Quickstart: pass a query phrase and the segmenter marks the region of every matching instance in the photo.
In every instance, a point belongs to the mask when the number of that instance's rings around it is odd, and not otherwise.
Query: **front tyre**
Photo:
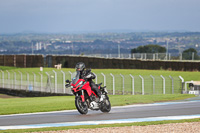
[[[80,96],[76,96],[78,97],[75,97],[75,103],[76,107],[79,112],[79,113],[83,114],[87,114],[88,112],[88,107],[86,101],[84,102],[82,102],[82,100]]]
[[[101,105],[100,110],[103,112],[110,112],[111,108],[111,106],[108,96],[106,94],[106,98],[101,102]]]

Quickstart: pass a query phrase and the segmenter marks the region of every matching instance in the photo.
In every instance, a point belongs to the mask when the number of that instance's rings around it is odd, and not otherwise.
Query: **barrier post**
[[[95,82],[97,85],[97,78],[98,78],[96,74],[93,72],[93,74],[94,74],[96,78],[95,77]]]
[[[35,88],[37,87],[35,87],[36,85],[35,86],[36,78],[36,74],[33,72],[32,72],[34,77],[33,86],[33,90],[37,91],[36,90]]]
[[[144,79],[140,74],[139,76],[142,80],[142,95],[144,95]]]
[[[16,89],[16,72],[14,72],[14,89]]]
[[[43,76],[39,71],[40,77],[40,92],[42,92],[43,84]]]
[[[11,84],[10,77],[10,73],[7,69],[6,71],[8,74],[8,82],[7,82],[10,88],[11,88]],[[7,85],[7,87],[8,87],[8,86]]]
[[[184,88],[184,79],[180,76],[178,77],[181,79],[182,85],[182,92]],[[185,92],[187,92],[187,86],[185,84]]]
[[[57,74],[55,70],[53,70],[53,71],[55,75],[55,93],[57,93]]]
[[[112,76],[113,80],[113,95],[115,95],[115,78],[113,74],[111,73],[109,74]]]
[[[4,73],[1,69],[2,75],[2,88],[4,88]]]
[[[69,72],[71,76],[71,81],[73,77],[72,76],[72,72],[71,71],[67,71]]]
[[[29,73],[25,72],[27,73],[27,90],[29,90]]]
[[[18,72],[20,73],[21,80],[20,78],[20,89],[22,89],[22,74],[19,70]]]
[[[103,75],[104,79],[104,86],[106,86],[106,77],[102,72],[101,74]]]
[[[133,77],[130,73],[130,75],[132,79],[132,95],[134,95],[135,94],[134,89],[134,75]]]
[[[174,94],[174,81],[173,76],[172,78],[169,74],[169,76],[172,81],[172,94]]]
[[[163,94],[165,94],[165,78],[161,75],[160,75],[163,80]]]
[[[153,80],[153,94],[155,94],[155,79],[151,74],[150,76]]]
[[[120,75],[122,78],[123,87],[122,85],[123,88],[123,91],[122,92],[124,96],[124,77],[121,73]]]
[[[46,72],[45,72],[48,77],[47,80],[47,89],[49,84],[50,87],[50,93],[52,93],[51,82],[50,75]]]
[[[66,93],[65,82],[65,72],[61,70],[61,72],[63,75],[63,93]]]

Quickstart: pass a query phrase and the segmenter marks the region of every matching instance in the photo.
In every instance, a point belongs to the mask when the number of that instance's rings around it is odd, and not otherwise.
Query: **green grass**
[[[0,133],[17,133],[30,132],[34,132],[51,131],[67,130],[72,129],[88,129],[101,128],[112,127],[116,127],[133,126],[140,126],[155,125],[166,124],[173,123],[177,123],[194,122],[200,122],[200,120],[198,117],[197,119],[193,119],[177,120],[170,120],[162,121],[146,122],[139,122],[131,123],[115,124],[109,124],[95,125],[91,125],[75,126],[58,127],[44,128],[28,129],[9,130],[4,130],[0,131]]]
[[[128,74],[137,75],[147,76],[145,75],[161,76],[159,75],[167,76],[171,75],[172,76],[182,76],[185,80],[186,81],[195,80],[193,81],[198,80],[200,81],[200,72],[182,71],[178,71],[160,70],[150,70],[132,69],[92,69],[92,71],[96,73],[100,73],[103,72],[105,74],[111,74],[109,73],[117,74],[130,75]],[[26,72],[33,72],[37,73],[40,72],[39,68],[20,68],[10,67],[0,66],[0,70],[4,70],[2,71],[8,70],[21,71],[25,73]],[[43,71],[44,69],[43,73],[48,72],[54,70],[58,71],[57,70],[53,68],[44,68]],[[67,68],[62,68],[63,71],[75,71],[75,69]]]
[[[51,97],[44,97],[24,98],[12,98],[6,99],[0,98],[0,104],[1,106],[0,111],[0,115],[13,114],[24,113],[43,112],[54,111],[65,110],[69,110],[76,109],[75,107],[74,100],[74,96],[55,96]],[[163,101],[178,100],[194,97],[194,95],[184,94],[177,94],[169,95],[165,94],[167,95],[134,95],[136,96],[130,95],[110,95],[109,98],[110,96],[111,105],[114,106],[128,105],[132,104],[147,103],[159,102]]]

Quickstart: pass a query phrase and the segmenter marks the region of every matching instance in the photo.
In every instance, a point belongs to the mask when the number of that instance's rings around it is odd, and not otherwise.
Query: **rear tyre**
[[[76,107],[79,112],[79,113],[83,114],[87,114],[88,112],[88,107],[86,101],[84,102],[82,102],[82,98],[79,96],[78,95],[75,99],[75,103]]]
[[[100,110],[103,112],[110,112],[111,108],[111,106],[108,96],[106,94],[106,99],[105,99],[101,102],[101,106]]]

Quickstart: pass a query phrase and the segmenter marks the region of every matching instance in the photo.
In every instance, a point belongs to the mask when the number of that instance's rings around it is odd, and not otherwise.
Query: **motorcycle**
[[[111,110],[111,106],[108,95],[107,95],[108,93],[106,87],[107,86],[101,87],[101,84],[103,83],[97,84],[96,84],[100,90],[103,98],[103,101],[100,102],[100,99],[91,88],[89,84],[89,82],[79,78],[80,76],[80,72],[76,72],[71,75],[77,75],[72,78],[72,81],[66,80],[66,87],[70,87],[71,86],[72,93],[75,95],[75,105],[80,114],[86,114],[88,113],[88,109],[95,110],[100,110],[103,112],[108,112]]]

